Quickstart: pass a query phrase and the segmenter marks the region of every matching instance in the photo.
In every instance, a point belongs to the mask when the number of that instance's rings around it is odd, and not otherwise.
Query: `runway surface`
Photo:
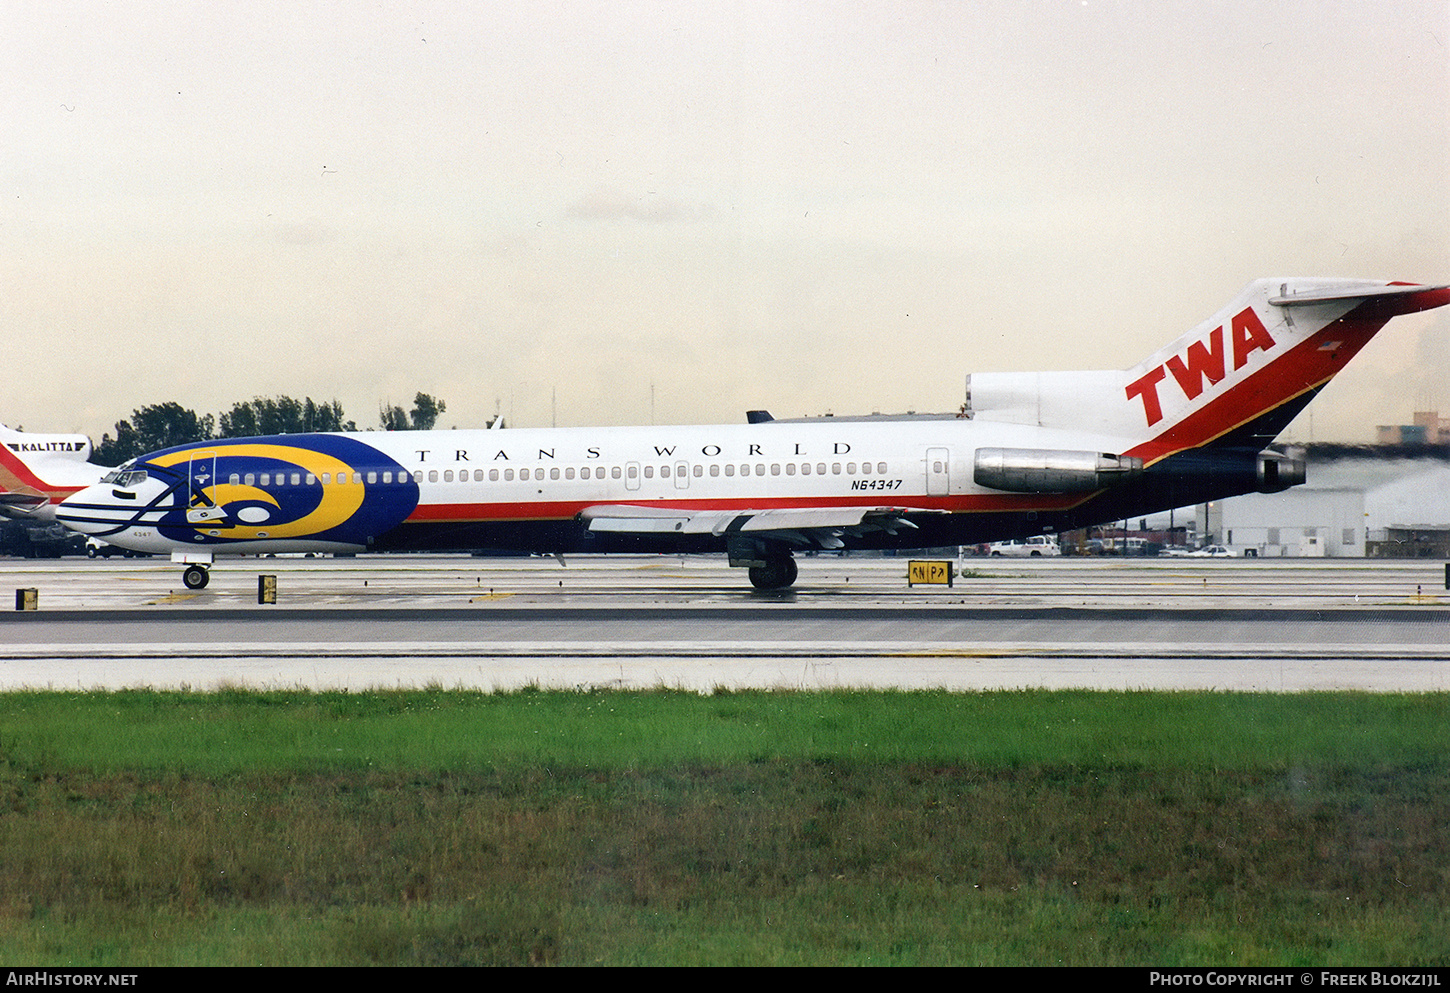
[[[795,590],[774,595],[751,591],[743,573],[714,558],[617,557],[570,560],[452,556],[362,556],[352,559],[243,559],[220,563],[206,591],[185,591],[178,567],[165,560],[0,560],[0,590],[37,589],[39,610],[6,612],[0,624],[0,689],[165,687],[346,688],[441,686],[494,690],[533,685],[552,687],[802,688],[871,687],[974,689],[1025,688],[1439,691],[1450,689],[1450,600],[1442,561],[1294,560],[962,560],[963,575],[950,587],[907,587],[906,559],[804,558]],[[258,574],[277,576],[278,603],[257,604]]]

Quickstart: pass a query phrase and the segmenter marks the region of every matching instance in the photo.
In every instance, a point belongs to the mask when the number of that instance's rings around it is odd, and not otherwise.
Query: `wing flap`
[[[741,533],[803,545],[818,544],[822,547],[840,547],[840,534],[880,530],[913,529],[917,526],[907,519],[906,514],[936,512],[906,508],[838,506],[723,510],[667,508],[627,505],[587,507],[580,515],[591,531],[629,534],[712,534],[718,536]]]

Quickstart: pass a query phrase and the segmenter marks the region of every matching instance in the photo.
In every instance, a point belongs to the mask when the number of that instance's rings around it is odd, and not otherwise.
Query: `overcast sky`
[[[514,425],[739,422],[750,407],[786,415],[956,409],[968,371],[1127,367],[1208,316],[1254,277],[1310,274],[1450,283],[1450,0],[1380,2],[1091,0],[807,2],[134,2],[2,0],[0,14],[0,315],[8,374],[0,420],[38,431],[104,432],[138,405],[174,400],[207,414],[259,394],[338,399],[361,427],[376,426],[379,402],[407,404],[419,389],[447,401],[440,426],[479,427],[498,410]],[[1450,409],[1450,320],[1442,311],[1394,322],[1288,432],[1296,440],[1369,441],[1376,423],[1407,423],[1414,408]]]

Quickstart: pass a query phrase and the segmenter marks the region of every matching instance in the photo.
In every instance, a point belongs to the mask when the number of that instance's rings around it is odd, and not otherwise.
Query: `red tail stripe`
[[[1366,314],[1369,304],[1324,327],[1201,408],[1189,414],[1160,435],[1126,453],[1152,463],[1173,454],[1208,443],[1327,382],[1342,369],[1389,319],[1378,314]],[[1322,348],[1333,341],[1339,343],[1331,351]]]

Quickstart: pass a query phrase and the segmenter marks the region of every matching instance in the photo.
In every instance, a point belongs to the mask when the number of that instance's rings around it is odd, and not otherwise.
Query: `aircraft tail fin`
[[[58,502],[82,487],[96,482],[106,470],[89,462],[92,446],[88,436],[75,434],[36,434],[14,430],[0,423],[0,516],[48,519]]]
[[[968,414],[974,418],[1094,431],[1122,440],[1119,450],[1150,463],[1188,449],[1212,445],[1253,448],[1266,446],[1392,317],[1450,304],[1450,287],[1340,279],[1283,278],[1256,280],[1211,318],[1130,368],[1121,371],[978,374],[968,377]]]

